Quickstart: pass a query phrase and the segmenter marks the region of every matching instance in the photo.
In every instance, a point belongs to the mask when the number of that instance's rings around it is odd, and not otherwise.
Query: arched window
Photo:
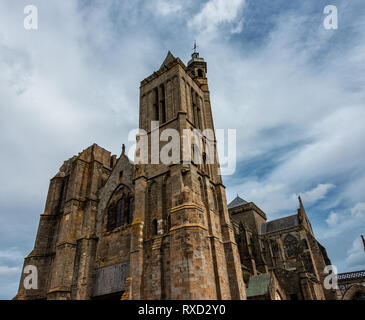
[[[200,69],[198,69],[198,77],[203,77],[203,71]]]
[[[215,190],[212,186],[211,189],[213,199],[213,203],[214,209],[216,213],[219,213],[219,209],[220,209],[218,204],[217,197]]]
[[[304,250],[308,249],[308,244],[306,239],[303,239],[302,241],[302,245]]]
[[[119,199],[116,206],[116,227],[122,226],[125,222],[125,213],[124,215],[125,209],[125,201],[124,197],[120,199]]]
[[[205,152],[203,154],[203,169],[206,174],[208,170],[207,169],[207,156]]]
[[[116,227],[116,208],[115,206],[111,206],[108,208],[107,215],[107,231],[110,231]]]
[[[120,185],[122,186],[119,188],[117,193],[116,194],[122,195],[124,192],[124,185]]]
[[[168,233],[171,227],[171,218],[170,213],[167,218],[167,231]]]
[[[158,233],[158,224],[156,219],[155,218],[152,222],[152,229],[153,235],[157,235]]]
[[[285,251],[287,257],[293,257],[297,255],[298,251],[298,240],[293,236],[289,234],[290,235],[287,235],[284,241],[284,245]]]
[[[197,109],[197,118],[198,122],[197,125],[199,129],[202,129],[201,120],[201,110],[198,106]]]
[[[122,182],[123,178],[123,171],[120,171],[119,174],[119,183]]]
[[[161,108],[161,123],[165,123],[166,121],[166,115],[165,98],[165,86],[162,84],[160,88],[161,88],[161,96],[160,100]]]
[[[106,227],[107,231],[111,231],[115,228],[131,223],[133,219],[134,205],[134,198],[133,194],[128,187],[124,185],[120,185],[115,191],[110,202],[109,206],[107,210],[107,220]]]
[[[203,204],[206,204],[205,197],[204,187],[203,182],[201,178],[197,179],[199,180],[200,190],[201,202],[202,200]]]
[[[132,197],[130,197],[129,200],[128,217],[127,222],[128,224],[132,223],[133,219],[134,203],[134,198]]]
[[[192,114],[193,123],[196,127],[197,125],[197,119],[196,100],[196,96],[195,92],[193,88],[191,88],[191,90],[190,94],[191,98]]]
[[[154,95],[153,112],[153,119],[151,120],[159,121],[159,101],[158,92],[158,88],[153,89]]]
[[[271,244],[272,249],[273,253],[277,253],[279,250],[279,249],[278,245],[276,241],[272,241]]]

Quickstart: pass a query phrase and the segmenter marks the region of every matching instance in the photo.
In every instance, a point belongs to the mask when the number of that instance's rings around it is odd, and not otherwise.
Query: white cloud
[[[8,248],[10,249],[6,249],[0,250],[0,261],[6,260],[15,261],[22,261],[24,257],[24,253],[20,251],[16,248]]]
[[[333,184],[318,184],[316,187],[303,193],[301,196],[303,200],[310,204],[314,203],[324,198],[328,192],[330,190],[335,187]]]
[[[326,220],[328,227],[326,228],[321,228],[321,239],[331,239],[340,237],[340,235],[345,235],[349,233],[352,229],[356,227],[361,229],[365,227],[364,203],[358,203],[351,208],[347,209],[340,210],[336,212],[330,212]]]
[[[352,244],[351,248],[347,251],[348,255],[346,259],[346,261],[349,267],[353,268],[364,269],[365,267],[365,253],[363,245],[362,240],[359,235],[359,237],[356,237]]]
[[[0,266],[0,276],[12,276],[20,273],[20,268],[18,267],[1,266]]]
[[[107,1],[79,2],[72,0],[59,2],[39,1],[39,31],[29,33],[22,28],[23,8],[27,1],[0,1],[0,146],[3,150],[0,174],[3,180],[0,190],[2,243],[11,237],[35,237],[37,224],[44,205],[49,181],[63,161],[95,142],[116,154],[130,131],[138,122],[138,86],[140,81],[159,67],[168,49],[187,62],[192,42],[196,36],[203,56],[207,62],[214,121],[217,128],[237,128],[239,169],[243,169],[248,161],[275,165],[264,174],[251,172],[236,177],[224,177],[229,198],[238,193],[249,201],[254,201],[266,211],[269,219],[294,211],[298,205],[297,195],[301,194],[305,204],[327,204],[330,215],[324,210],[320,219],[328,224],[319,230],[334,252],[349,234],[362,227],[365,180],[363,161],[365,157],[364,126],[365,77],[364,52],[365,29],[363,21],[351,18],[353,7],[364,8],[363,0],[355,0],[346,6],[339,30],[330,33],[324,30],[318,16],[301,11],[284,14],[280,11],[269,33],[263,37],[259,34],[254,45],[243,36],[235,42],[230,41],[232,33],[244,32],[243,25],[246,21],[245,1],[212,0],[203,2],[191,1]],[[33,244],[31,240],[24,247],[24,252],[29,252]],[[329,191],[339,193],[329,201]],[[336,210],[337,204],[346,204],[347,208]],[[336,38],[344,29],[345,38]],[[31,218],[32,224],[19,223]],[[344,260],[345,249],[338,261]],[[272,156],[270,152],[283,149]]]
[[[199,38],[203,43],[212,39],[219,36],[218,29],[226,24],[233,24],[238,21],[238,22],[231,30],[232,33],[238,33],[242,31],[242,10],[245,4],[245,0],[232,0],[228,1],[224,0],[210,0],[204,4],[200,12],[199,12],[188,22],[188,26],[192,28],[197,30],[200,34]]]
[[[356,204],[356,206],[351,209],[351,216],[357,219],[365,220],[365,202],[360,203]]]
[[[19,284],[19,282],[17,281],[8,281],[6,282],[2,281],[2,285],[0,287],[0,299],[3,300],[9,300],[13,298],[16,294]]]
[[[334,226],[338,225],[338,224],[341,219],[341,218],[340,214],[335,212],[331,212],[326,220],[327,224],[331,227],[335,227]]]
[[[234,25],[233,26],[231,29],[231,33],[234,34],[238,34],[242,32],[243,28],[244,19],[243,18],[241,19]]]
[[[176,13],[182,11],[183,7],[183,1],[179,0],[158,0],[155,2],[153,2],[153,10],[160,14],[160,15],[165,16]]]
[[[292,187],[284,183],[279,183],[275,184],[271,179],[268,179],[263,182],[255,181],[249,181],[243,184],[237,185],[228,189],[229,197],[227,198],[233,198],[236,193],[240,194],[246,201],[252,201],[259,205],[268,215],[269,213],[268,219],[272,219],[282,215],[282,212],[287,213],[287,211],[295,212],[298,205],[298,196],[300,195],[305,205],[308,206],[313,204],[325,198],[329,190],[335,187],[333,184],[318,184],[316,187],[296,193],[292,193]]]

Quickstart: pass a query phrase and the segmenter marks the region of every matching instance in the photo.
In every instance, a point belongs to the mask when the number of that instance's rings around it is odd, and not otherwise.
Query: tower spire
[[[193,51],[193,53],[191,55],[192,59],[191,61],[195,59],[199,59],[199,53],[197,51],[198,45],[197,47],[196,40],[194,40],[194,44],[192,49]]]
[[[193,53],[197,53],[197,51],[196,50],[198,46],[197,47],[196,40],[194,40]]]
[[[300,208],[303,208],[303,205],[302,200],[299,194],[298,198],[300,206]]]
[[[362,240],[364,248],[364,252],[365,250],[365,240],[363,235],[361,235]]]
[[[198,46],[195,39],[194,44],[192,50],[191,58],[187,65],[187,66],[193,77],[202,78],[206,78],[207,69],[207,65],[203,58],[199,57],[199,53],[197,50]]]

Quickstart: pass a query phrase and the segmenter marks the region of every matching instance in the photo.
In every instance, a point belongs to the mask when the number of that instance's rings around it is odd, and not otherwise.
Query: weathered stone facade
[[[343,273],[337,275],[338,288],[337,293],[337,300],[365,300],[365,270],[358,271]],[[365,249],[365,243],[364,245],[364,251]]]
[[[245,299],[245,291],[238,251],[226,202],[225,189],[218,171],[218,163],[210,164],[178,163],[132,164],[123,151],[119,159],[97,145],[93,145],[77,156],[65,162],[60,171],[51,181],[45,212],[41,217],[36,243],[33,251],[25,260],[24,265],[32,264],[38,268],[39,290],[25,290],[21,282],[16,299],[69,299],[116,298],[143,299]],[[206,73],[206,63],[195,53],[187,68],[180,60],[169,53],[159,70],[141,82],[140,93],[140,128],[145,130],[145,134],[150,142],[156,129],[151,128],[151,121],[158,121],[157,130],[169,128],[176,129],[182,136],[184,129],[214,129]],[[160,151],[166,143],[159,142]],[[153,155],[149,150],[148,155],[150,160]]]
[[[324,249],[316,240],[302,205],[295,216],[282,221],[266,222],[266,214],[252,203],[233,203],[228,210],[225,190],[219,171],[219,163],[198,163],[181,161],[177,163],[162,163],[159,158],[155,163],[152,149],[147,152],[148,164],[130,161],[126,155],[124,146],[119,158],[95,144],[66,161],[51,181],[44,212],[41,216],[34,249],[25,259],[24,266],[35,265],[38,271],[38,289],[25,289],[23,285],[24,273],[15,299],[246,299],[245,273],[251,277],[252,282],[268,283],[267,293],[260,291],[260,296],[250,298],[289,299],[295,296],[299,299],[325,299],[327,294],[323,289],[323,269],[328,259]],[[207,78],[207,63],[195,52],[187,66],[169,52],[159,70],[141,82],[139,125],[142,130],[137,139],[147,139],[150,146],[158,130],[175,129],[183,138],[185,129],[214,129]],[[158,147],[160,152],[170,142],[158,140]],[[179,154],[191,152],[180,146]],[[215,146],[216,142],[214,136],[209,141]],[[157,126],[152,128],[152,121],[157,122]],[[249,292],[257,291],[249,287]]]
[[[324,247],[316,240],[300,197],[299,201],[300,205],[297,214],[266,222],[266,214],[252,202],[249,203],[237,196],[228,206],[235,228],[236,240],[238,245],[243,268],[247,274],[248,294],[248,299],[270,299],[274,297],[284,299],[316,300],[335,299],[335,291],[325,289],[324,280],[327,275],[324,271],[325,267],[331,264]],[[267,282],[266,295],[256,296],[255,289],[250,287],[255,285],[261,275],[271,274],[273,280],[277,278],[276,282]],[[276,295],[272,291],[277,291]]]

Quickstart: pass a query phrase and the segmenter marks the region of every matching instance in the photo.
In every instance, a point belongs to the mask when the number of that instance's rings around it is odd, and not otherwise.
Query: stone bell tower
[[[144,146],[136,152],[140,160],[143,152],[148,162],[135,162],[135,209],[132,227],[130,259],[131,269],[131,299],[245,299],[246,297],[238,251],[227,208],[225,188],[220,177],[218,160],[214,151],[214,161],[207,161],[207,145],[215,147],[216,143],[206,74],[207,70],[206,62],[195,51],[187,66],[169,52],[159,69],[140,83],[140,107],[139,126],[142,130],[137,140],[148,141],[148,151]],[[183,142],[189,132],[193,130],[200,132],[209,128],[212,135],[202,136],[203,144],[198,147],[187,146]],[[179,156],[177,161],[165,162],[161,158],[164,151],[168,156],[172,153]],[[178,133],[178,139],[173,139],[171,131]],[[157,142],[157,152],[153,152],[153,143]],[[201,157],[193,157],[197,149]],[[192,161],[186,161],[187,154],[192,157]]]

